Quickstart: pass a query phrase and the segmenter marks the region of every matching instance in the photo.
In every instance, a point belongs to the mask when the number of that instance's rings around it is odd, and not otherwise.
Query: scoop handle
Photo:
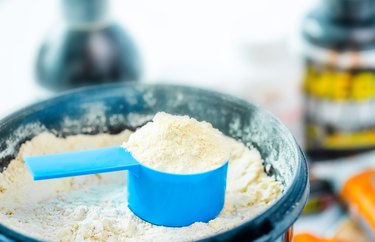
[[[32,156],[24,157],[24,160],[34,180],[40,180],[56,178],[67,177],[108,172],[123,170],[136,170],[139,165],[138,161],[123,147],[113,147],[109,148],[102,148],[76,152],[71,152],[39,156]]]

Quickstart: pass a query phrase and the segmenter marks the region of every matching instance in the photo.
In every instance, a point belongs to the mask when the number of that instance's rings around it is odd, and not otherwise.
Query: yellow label
[[[304,92],[309,95],[327,100],[344,101],[361,101],[375,98],[375,75],[370,71],[364,71],[356,73],[341,71],[335,71],[328,69],[320,71],[311,66],[307,68],[304,84]]]
[[[307,141],[306,139],[306,146],[313,147],[316,142],[321,146],[327,149],[347,149],[364,148],[368,147],[375,146],[375,129],[371,130],[366,130],[359,132],[343,133],[328,134],[314,125],[308,124],[305,128]]]
[[[375,147],[375,117],[375,100],[375,74],[369,70],[339,70],[335,68],[318,66],[314,64],[307,66],[303,88],[306,95],[305,118],[305,138],[306,147],[317,149],[331,149],[331,150],[364,148]]]
[[[361,148],[375,145],[375,130],[365,130],[367,131],[344,134],[346,133],[330,135],[326,137],[323,141],[323,146],[327,148],[333,149],[342,148]]]

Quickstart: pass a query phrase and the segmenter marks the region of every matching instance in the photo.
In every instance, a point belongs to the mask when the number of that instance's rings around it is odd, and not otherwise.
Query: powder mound
[[[130,136],[128,141],[123,144],[139,162],[154,169],[166,172],[183,174],[203,172],[217,168],[224,164],[229,159],[229,148],[222,133],[213,127],[210,123],[204,122],[200,122],[193,118],[186,116],[177,116],[161,112],[156,114],[152,121],[143,126]]]
[[[127,202],[127,183],[125,171],[107,173],[34,182],[23,161],[24,156],[48,154],[117,146],[128,139],[131,132],[125,131],[119,134],[77,135],[60,138],[48,133],[42,133],[22,145],[17,156],[0,175],[0,223],[16,231],[43,241],[69,242],[67,241],[86,242],[100,241],[107,242],[115,241],[138,242],[148,241],[157,242],[180,242],[193,241],[220,233],[244,223],[264,211],[282,195],[283,185],[265,173],[260,154],[255,148],[249,148],[240,142],[225,136],[225,142],[230,150],[230,155],[228,167],[227,185],[224,208],[216,218],[206,223],[198,222],[189,226],[177,228],[152,225],[140,219],[129,210]]]

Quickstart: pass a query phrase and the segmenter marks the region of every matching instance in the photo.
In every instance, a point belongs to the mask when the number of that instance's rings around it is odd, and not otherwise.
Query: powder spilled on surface
[[[190,241],[216,234],[234,227],[252,218],[264,210],[280,196],[282,191],[282,185],[265,174],[261,158],[257,150],[247,148],[243,144],[225,136],[225,142],[231,153],[228,171],[226,198],[224,208],[218,217],[207,223],[195,223],[190,226],[179,228],[171,228],[153,225],[143,221],[134,215],[127,207],[126,182],[126,172],[119,172],[34,182],[22,160],[25,155],[38,155],[120,145],[123,141],[128,139],[130,132],[125,131],[117,135],[102,134],[93,136],[85,135],[80,135],[64,138],[58,138],[49,133],[43,133],[22,145],[19,153],[4,172],[0,174],[0,223],[22,233],[42,240],[55,241]]]
[[[128,141],[123,144],[137,160],[144,165],[160,171],[183,174],[190,173],[198,173],[214,169],[223,165],[229,159],[229,149],[225,141],[225,138],[219,130],[213,128],[211,124],[206,122],[200,122],[193,118],[186,116],[178,116],[160,112],[155,115],[152,121],[143,126],[130,136]]]

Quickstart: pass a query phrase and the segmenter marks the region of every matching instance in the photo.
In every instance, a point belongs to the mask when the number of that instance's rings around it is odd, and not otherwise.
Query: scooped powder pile
[[[207,223],[198,222],[186,227],[175,228],[156,226],[139,219],[127,208],[126,179],[126,171],[34,182],[22,160],[25,155],[42,155],[52,153],[73,151],[118,145],[129,138],[130,132],[125,131],[117,135],[111,135],[103,134],[91,136],[87,135],[78,135],[65,138],[58,138],[49,133],[43,133],[35,137],[21,146],[19,153],[4,172],[0,173],[0,223],[21,233],[46,241],[158,241],[162,242],[173,241],[190,241],[213,235],[237,226],[262,212],[280,196],[282,191],[282,185],[273,178],[266,175],[259,152],[255,148],[250,149],[239,142],[227,137],[223,139],[230,152],[225,206],[219,216]]]
[[[138,161],[147,166],[158,170],[173,173],[196,173],[214,169],[223,165],[229,159],[229,149],[221,132],[213,128],[211,124],[206,122],[201,122],[187,116],[177,116],[161,112],[156,114],[152,122],[148,123],[131,135],[128,141],[123,144]]]

